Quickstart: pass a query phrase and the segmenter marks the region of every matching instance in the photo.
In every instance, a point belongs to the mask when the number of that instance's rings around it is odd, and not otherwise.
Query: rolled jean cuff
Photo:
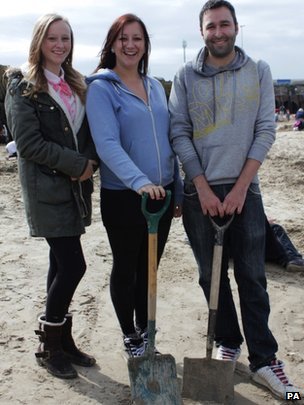
[[[274,355],[262,361],[255,364],[251,363],[249,366],[249,367],[252,372],[256,372],[259,369],[266,366],[269,366],[273,360],[276,360],[276,356]]]

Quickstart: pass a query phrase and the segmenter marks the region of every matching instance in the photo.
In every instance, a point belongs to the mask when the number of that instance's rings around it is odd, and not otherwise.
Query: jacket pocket
[[[38,201],[50,204],[60,204],[72,200],[72,194],[71,181],[69,177],[46,166],[37,166],[36,189],[36,193]]]

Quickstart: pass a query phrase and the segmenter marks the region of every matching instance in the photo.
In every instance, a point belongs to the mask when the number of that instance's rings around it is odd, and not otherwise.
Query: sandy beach
[[[109,294],[109,275],[111,270],[112,258],[105,230],[100,219],[98,181],[97,176],[94,197],[93,222],[82,239],[87,263],[87,272],[77,290],[72,305],[74,316],[74,336],[79,346],[96,357],[98,365],[89,369],[78,367],[79,379],[66,381],[53,377],[37,365],[34,355],[38,342],[33,330],[37,328],[37,316],[44,310],[46,276],[48,267],[48,247],[43,238],[29,238],[20,189],[16,160],[7,160],[4,145],[0,145],[0,252],[1,272],[0,295],[0,404],[54,405],[85,404],[124,405],[131,403],[127,363],[122,354],[122,338]],[[163,353],[171,353],[176,360],[179,382],[182,383],[183,363],[184,357],[204,358],[208,314],[207,305],[197,281],[197,267],[190,248],[185,242],[185,235],[181,219],[173,221],[168,243],[158,273],[157,325],[159,331],[156,336],[157,347]],[[277,139],[260,171],[261,186],[267,215],[275,219],[286,228],[292,240],[300,252],[304,253],[304,132],[293,132],[290,125],[280,123],[277,133]],[[267,263],[268,289],[271,305],[270,326],[279,344],[278,358],[284,360],[287,374],[294,383],[304,389],[304,273],[290,273],[278,266]],[[235,376],[235,405],[268,404],[279,404],[283,401],[274,398],[271,393],[252,382],[249,375],[246,344],[243,348]],[[237,289],[230,269],[233,290],[237,301]],[[184,404],[189,405],[195,403],[185,399]]]

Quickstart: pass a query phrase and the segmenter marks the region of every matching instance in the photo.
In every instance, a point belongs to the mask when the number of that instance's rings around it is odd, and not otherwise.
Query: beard
[[[209,52],[209,54],[216,58],[225,58],[230,55],[234,48],[235,44],[236,34],[233,36],[226,38],[224,43],[220,45],[213,41],[214,40],[207,39],[205,40],[205,44]]]

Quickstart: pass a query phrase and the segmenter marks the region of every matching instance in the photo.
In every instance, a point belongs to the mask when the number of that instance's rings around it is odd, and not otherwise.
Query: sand
[[[89,369],[78,367],[79,379],[67,381],[54,378],[36,364],[34,353],[37,346],[37,337],[33,334],[37,324],[37,316],[44,309],[46,276],[48,265],[48,250],[46,242],[41,238],[30,238],[24,215],[23,205],[15,160],[6,160],[5,147],[0,145],[0,250],[1,272],[0,295],[0,404],[84,404],[125,405],[131,402],[127,364],[122,354],[122,339],[109,294],[109,277],[112,261],[108,240],[100,219],[98,202],[99,198],[97,186],[94,195],[93,223],[82,239],[88,267],[87,272],[76,292],[72,305],[75,339],[81,347],[96,357],[98,365]],[[156,338],[157,346],[162,353],[171,353],[176,359],[179,383],[182,382],[183,357],[205,358],[207,306],[201,290],[197,283],[197,268],[191,251],[186,242],[181,218],[173,221],[168,243],[158,273],[157,325],[159,329]],[[287,124],[280,123],[277,133],[277,139],[260,171],[261,186],[267,214],[283,225],[300,251],[304,253],[304,176],[304,132],[293,132]],[[268,288],[271,304],[270,326],[279,343],[278,357],[285,362],[288,375],[296,385],[304,387],[304,273],[289,273],[279,266],[267,264]],[[235,379],[235,403],[239,405],[260,404],[281,404],[267,390],[258,386],[252,382],[249,375],[246,344],[243,347]],[[231,272],[233,291],[238,302],[236,286]],[[185,405],[195,404],[188,400],[184,400]]]

